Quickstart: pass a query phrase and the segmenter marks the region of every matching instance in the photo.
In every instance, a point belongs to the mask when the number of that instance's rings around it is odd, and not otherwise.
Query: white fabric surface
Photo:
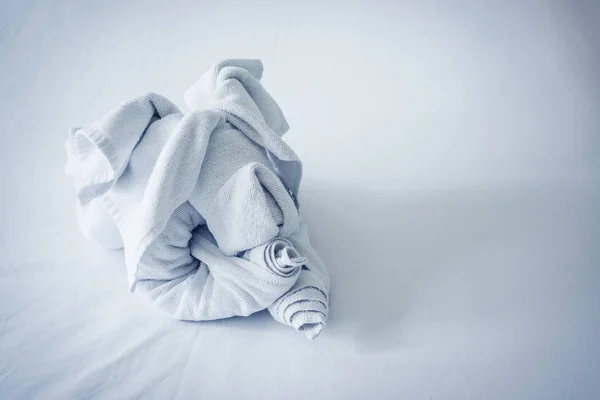
[[[7,0],[0,16],[0,399],[52,399],[341,399],[585,399],[599,399],[600,315],[598,140],[600,114],[597,1],[431,1],[319,2],[229,1],[201,4],[192,0],[115,2]],[[282,108],[291,127],[285,138],[304,163],[300,204],[314,247],[329,269],[332,285],[327,328],[312,342],[262,312],[247,317],[197,323],[175,321],[128,292],[121,251],[108,252],[83,238],[74,217],[72,184],[64,177],[64,129],[93,121],[120,102],[151,89],[186,107],[180,96],[214,60],[232,57],[261,57],[267,69],[262,82]]]

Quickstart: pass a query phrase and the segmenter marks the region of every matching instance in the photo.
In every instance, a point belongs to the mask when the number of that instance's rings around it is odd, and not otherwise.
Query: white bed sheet
[[[600,399],[600,222],[598,172],[600,91],[597,4],[548,1],[534,5],[521,2],[376,2],[272,4],[172,2],[61,2],[7,1],[0,12],[0,252],[0,399],[148,398],[153,399],[312,399],[359,398],[454,399]],[[312,342],[265,315],[205,323],[174,322],[128,293],[125,269],[119,252],[107,252],[82,239],[75,222],[73,191],[63,173],[63,141],[70,126],[89,123],[119,102],[151,89],[176,100],[210,63],[230,56],[257,57],[265,61],[265,83],[285,112],[292,128],[288,139],[306,164],[301,206],[311,225],[314,245],[328,264],[332,276],[331,317],[322,335]]]

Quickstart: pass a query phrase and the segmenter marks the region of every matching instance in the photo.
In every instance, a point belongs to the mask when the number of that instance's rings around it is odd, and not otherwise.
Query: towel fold
[[[277,239],[251,250],[251,261],[241,257],[226,256],[219,250],[213,237],[205,225],[198,225],[200,216],[187,201],[176,209],[164,230],[144,254],[140,263],[135,293],[146,299],[167,314],[174,318],[193,321],[221,319],[236,316],[246,316],[265,308],[290,289],[297,279],[301,266],[296,258],[289,259],[281,256],[272,257],[273,250],[284,247],[295,254],[290,242]]]
[[[297,229],[299,217],[292,198],[278,177],[264,149],[251,140],[241,132],[229,125],[212,132],[197,184],[189,200],[204,218],[221,251],[228,255],[233,255],[264,243],[276,236],[288,236]]]
[[[229,59],[213,65],[201,78],[184,93],[184,98],[190,110],[217,110],[224,115],[225,119],[252,140],[265,149],[285,186],[297,197],[302,173],[300,162],[291,148],[280,137],[290,128],[283,113],[275,101],[260,83],[263,71],[263,66],[261,60],[235,59]]]
[[[124,248],[130,290],[144,297],[176,319],[205,320],[248,314],[267,308],[275,319],[305,333],[310,338],[315,337],[325,324],[328,306],[329,278],[325,267],[310,244],[305,224],[301,223],[297,199],[302,170],[298,157],[281,137],[289,128],[281,110],[261,84],[262,64],[259,60],[227,60],[212,67],[184,96],[192,111],[184,115],[169,99],[153,93],[143,95],[123,104],[89,127],[71,129],[66,145],[68,159],[66,172],[75,181],[78,203],[78,219],[85,236],[109,248]]]
[[[266,244],[258,246],[245,252],[243,258],[257,265],[264,265],[277,274],[284,277],[288,277],[298,273],[302,265],[306,263],[306,259],[300,255],[289,241],[281,238],[277,238]]]
[[[329,274],[324,264],[310,243],[306,223],[301,223],[297,231],[288,238],[298,253],[303,255],[306,259],[298,279],[290,289],[273,303],[268,309],[274,319],[284,324],[291,326],[298,331],[303,333],[311,340],[319,334],[326,323],[328,313]]]

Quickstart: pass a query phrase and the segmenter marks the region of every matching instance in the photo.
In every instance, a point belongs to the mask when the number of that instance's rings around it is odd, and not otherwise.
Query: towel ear
[[[287,237],[297,229],[299,222],[299,215],[292,199],[279,179],[266,166],[256,163],[250,163],[240,169],[219,188],[207,212],[203,216],[219,247],[225,255],[234,255],[267,242],[275,237]]]
[[[114,170],[109,158],[108,158],[110,151],[101,151],[107,145],[102,145],[101,134],[96,131],[91,131],[81,128],[74,128],[69,131],[69,136],[65,144],[67,152],[67,164],[65,170],[66,174],[74,179],[75,184],[77,191],[77,196],[80,206],[85,206],[94,199],[103,194],[112,187],[112,179],[110,177],[115,175]]]
[[[124,171],[134,148],[149,125],[158,118],[162,118],[175,113],[179,113],[179,109],[167,99],[154,93],[148,93],[123,104],[112,111],[88,128],[74,128],[70,130],[66,145],[68,159],[66,169],[66,174],[74,179],[80,205],[85,205],[93,199],[102,195],[111,188]]]

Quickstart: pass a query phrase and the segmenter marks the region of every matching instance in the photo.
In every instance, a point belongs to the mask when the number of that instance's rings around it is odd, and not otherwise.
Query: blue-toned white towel
[[[276,320],[291,326],[312,338],[320,332],[327,319],[329,280],[327,270],[311,246],[297,207],[297,199],[301,176],[301,162],[281,137],[289,129],[283,113],[261,84],[262,64],[257,60],[227,60],[212,67],[184,96],[191,112],[184,114],[167,98],[151,93],[138,97],[120,106],[89,127],[72,129],[66,144],[68,159],[66,173],[74,179],[77,191],[79,223],[85,235],[109,248],[124,248],[130,290],[148,299],[174,318],[189,320],[207,320],[249,314],[267,308]]]

